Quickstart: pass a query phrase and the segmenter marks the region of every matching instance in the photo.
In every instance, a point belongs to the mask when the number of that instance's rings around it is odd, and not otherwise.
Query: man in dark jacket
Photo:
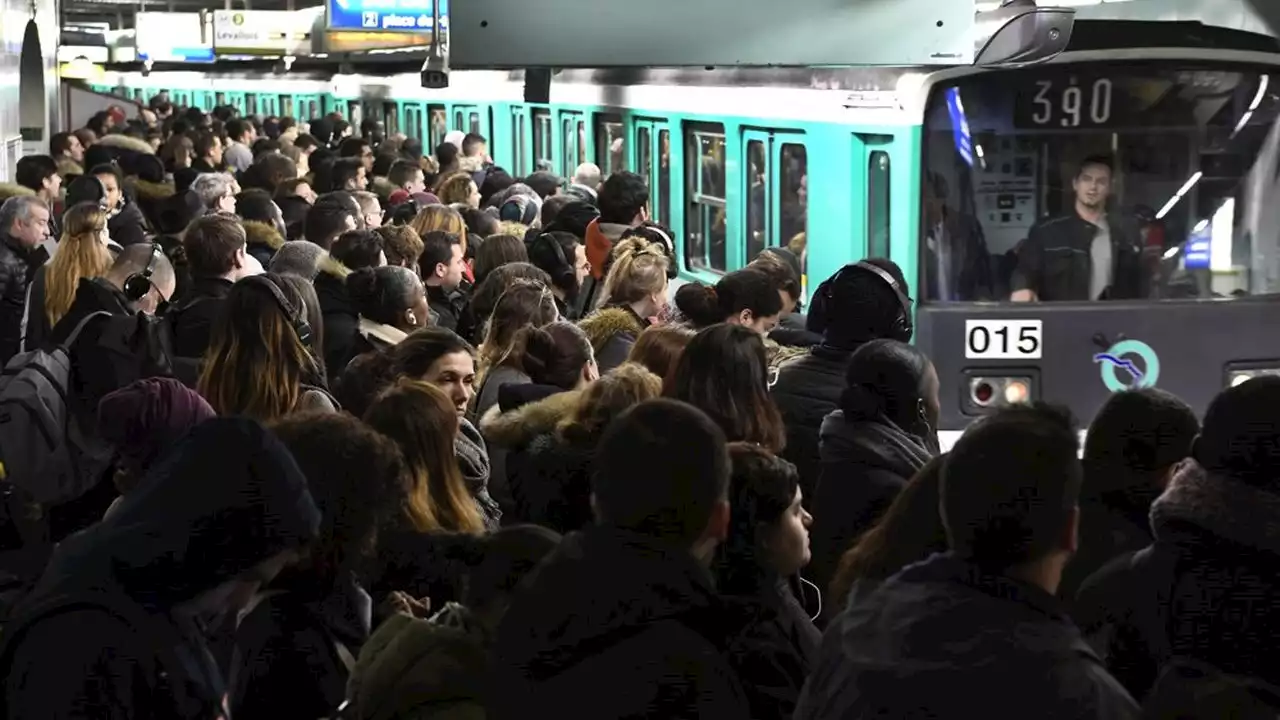
[[[426,289],[434,325],[456,331],[459,317],[465,305],[465,298],[458,290],[464,278],[464,252],[461,236],[443,231],[430,231],[422,237],[424,249],[419,258],[419,265]]]
[[[1121,556],[1083,583],[1074,612],[1084,631],[1103,649],[1109,668],[1133,695],[1146,702],[1158,675],[1175,657],[1206,664],[1221,672],[1280,685],[1280,581],[1280,533],[1276,532],[1280,509],[1280,429],[1273,418],[1280,399],[1280,378],[1262,377],[1224,391],[1209,406],[1190,461],[1183,464],[1151,508],[1150,522],[1155,542],[1133,555]]]
[[[723,432],[700,411],[672,400],[651,400],[638,405],[617,418],[601,440],[592,490],[599,525],[566,538],[518,594],[500,626],[493,656],[497,664],[489,717],[497,719],[539,717],[568,719],[642,717],[727,719],[749,717],[740,684],[720,651],[733,630],[707,568],[716,546],[726,538],[729,516],[727,497],[729,467]]]
[[[204,624],[236,613],[316,536],[321,517],[295,461],[280,441],[255,422],[243,419],[214,419],[205,422],[171,452],[109,518],[60,545],[40,583],[23,602],[14,621],[6,625],[0,659],[7,671],[1,700],[5,717],[186,718],[227,717],[224,685],[200,629]]]
[[[849,264],[818,287],[810,307],[807,323],[808,330],[823,335],[823,342],[805,354],[785,362],[778,370],[770,391],[782,414],[787,430],[787,444],[783,456],[798,467],[804,498],[813,498],[820,470],[819,434],[824,418],[836,409],[845,385],[845,369],[854,351],[864,343],[878,339],[893,339],[908,343],[911,338],[911,308],[902,299],[909,297],[909,288],[900,268],[889,259],[873,258],[863,262],[879,269],[896,283],[900,294],[881,274]]]
[[[1109,674],[1054,597],[1063,567],[1076,547],[1079,510],[1076,503],[1082,480],[1076,430],[1066,416],[1041,406],[1024,406],[1003,411],[973,425],[953,448],[942,477],[941,513],[951,551],[912,565],[854,603],[828,627],[817,667],[810,676],[795,716],[799,720],[838,720],[875,717],[916,718],[1138,718],[1138,709],[1128,694]]]
[[[106,201],[109,209],[108,232],[112,240],[123,246],[146,243],[146,221],[140,209],[125,193],[123,187],[123,176],[118,166],[114,164],[102,164],[92,168],[89,174],[95,177],[103,184],[106,194]]]
[[[50,210],[44,202],[33,196],[17,196],[7,199],[0,207],[0,365],[6,364],[18,351],[20,346],[27,291],[36,269],[48,259],[47,253],[40,247],[50,232]]]
[[[182,239],[191,277],[189,289],[167,316],[174,337],[174,353],[181,361],[180,379],[189,386],[194,386],[194,369],[210,344],[214,326],[233,284],[248,273],[247,236],[240,220],[233,215],[214,214],[201,217],[192,222]]]

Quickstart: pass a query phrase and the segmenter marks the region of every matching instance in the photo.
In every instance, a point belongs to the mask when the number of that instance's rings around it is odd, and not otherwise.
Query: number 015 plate
[[[965,359],[1000,360],[1025,360],[1040,359],[1042,355],[1042,320],[991,320],[966,320],[965,329]]]

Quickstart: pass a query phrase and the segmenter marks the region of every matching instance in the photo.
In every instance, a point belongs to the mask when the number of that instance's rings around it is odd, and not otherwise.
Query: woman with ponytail
[[[838,409],[826,416],[820,431],[820,475],[811,507],[817,509],[812,535],[813,559],[809,574],[819,587],[827,587],[843,551],[882,516],[903,488],[939,451],[936,430],[940,409],[938,376],[930,360],[914,346],[892,340],[875,340],[861,346],[851,357],[846,373],[846,385]],[[839,509],[822,513],[821,508]]]
[[[744,268],[725,275],[713,286],[695,282],[684,285],[675,294],[675,305],[689,325],[698,330],[720,323],[741,325],[766,336],[777,324],[783,309],[782,297],[773,279],[756,268]]]
[[[664,247],[638,236],[622,239],[612,250],[610,267],[604,281],[602,307],[579,323],[591,340],[601,372],[605,373],[625,362],[638,336],[666,309],[670,261]]]

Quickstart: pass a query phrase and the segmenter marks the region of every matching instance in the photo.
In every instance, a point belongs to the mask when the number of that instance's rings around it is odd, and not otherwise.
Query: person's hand
[[[425,620],[430,612],[430,598],[417,599],[402,591],[393,591],[383,601],[380,615],[387,617],[398,614]]]

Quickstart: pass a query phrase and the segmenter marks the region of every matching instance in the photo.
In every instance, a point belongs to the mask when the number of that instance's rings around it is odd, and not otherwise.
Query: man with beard
[[[1043,220],[1033,227],[1019,253],[1017,267],[1013,275],[1011,300],[1018,302],[1051,301],[1078,301],[1142,297],[1141,249],[1136,225],[1132,220],[1106,211],[1114,176],[1111,161],[1104,157],[1089,157],[1082,162],[1072,182],[1074,205],[1070,212]]]
[[[552,288],[556,304],[562,317],[574,319],[572,311],[585,279],[591,268],[586,256],[586,249],[578,237],[568,232],[553,231],[540,234],[529,243],[528,254],[530,263],[549,274],[552,279]]]

